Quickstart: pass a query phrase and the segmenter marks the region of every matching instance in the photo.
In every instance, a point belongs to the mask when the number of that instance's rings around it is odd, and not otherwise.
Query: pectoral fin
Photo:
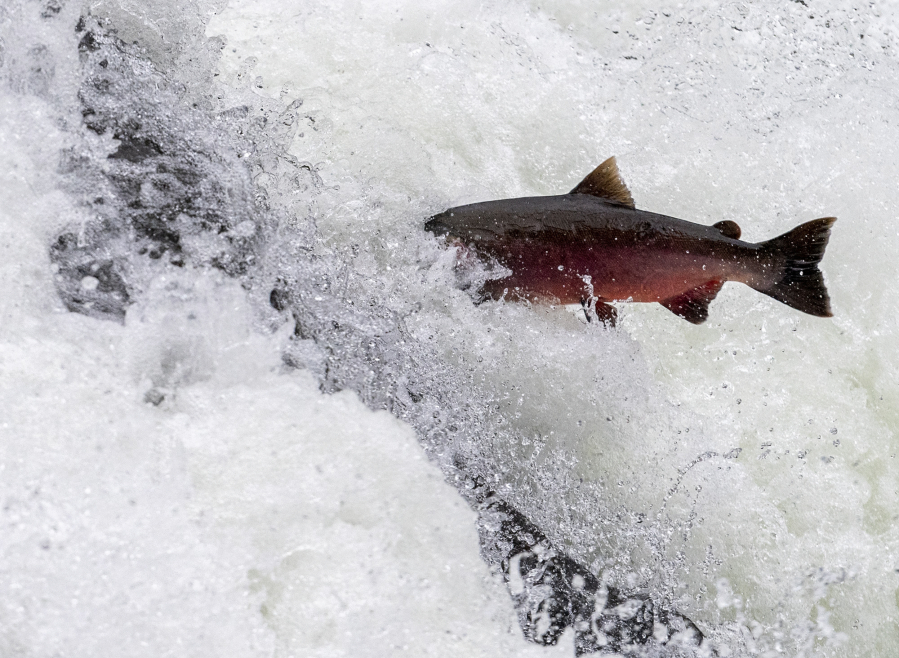
[[[708,305],[716,296],[723,285],[723,281],[711,281],[678,296],[664,300],[660,304],[675,314],[694,324],[700,324],[706,321],[708,317]]]
[[[593,302],[589,299],[582,299],[581,303],[587,322],[590,323],[594,320],[591,313],[591,309],[598,320],[603,323],[606,327],[611,328],[615,327],[617,322],[617,311],[615,307],[610,304],[606,303],[594,298]]]
[[[594,311],[598,320],[608,327],[615,327],[617,322],[617,311],[614,306],[604,302],[596,301],[594,308]]]

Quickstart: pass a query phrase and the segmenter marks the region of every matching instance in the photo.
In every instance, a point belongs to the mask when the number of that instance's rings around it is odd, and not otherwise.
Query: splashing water
[[[870,282],[891,279],[893,237],[883,191],[892,166],[893,10],[858,11],[850,6],[586,8],[575,2],[534,5],[259,3],[135,6],[125,2],[79,3],[14,3],[0,11],[3,119],[3,347],[3,457],[4,585],[13,594],[0,612],[0,648],[40,656],[75,645],[86,655],[103,651],[303,654],[518,654],[547,651],[526,641],[561,644],[557,650],[707,655],[884,656],[897,646],[893,368],[891,289]],[[567,190],[600,160],[615,153],[639,207],[703,222],[736,219],[749,240],[766,239],[803,220],[831,213],[841,217],[824,266],[837,318],[809,319],[739,286],[724,288],[704,327],[691,327],[657,307],[623,305],[619,331],[585,325],[566,310],[473,302],[455,279],[453,256],[420,230],[425,217],[456,203]]]

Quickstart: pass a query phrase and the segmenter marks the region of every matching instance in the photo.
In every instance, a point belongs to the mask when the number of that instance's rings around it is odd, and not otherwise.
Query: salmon
[[[454,207],[429,219],[424,228],[472,252],[485,262],[497,262],[512,273],[485,282],[479,291],[480,298],[555,304],[581,304],[589,321],[592,314],[607,324],[615,324],[616,310],[608,302],[623,301],[658,303],[690,323],[701,324],[708,318],[708,306],[726,281],[738,281],[791,307],[814,316],[832,317],[830,302],[819,265],[825,251],[835,217],[826,217],[807,222],[780,236],[760,243],[740,241],[741,229],[735,222],[727,220],[708,226],[637,209],[612,157],[601,164],[568,194],[492,201]]]

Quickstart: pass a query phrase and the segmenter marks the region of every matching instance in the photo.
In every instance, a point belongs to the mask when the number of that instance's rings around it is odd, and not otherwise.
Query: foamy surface
[[[897,166],[896,8],[842,3],[678,4],[310,2],[153,3],[15,2],[0,8],[0,270],[0,524],[0,653],[12,655],[573,655],[571,633],[550,649],[524,641],[505,583],[479,556],[476,516],[452,485],[460,460],[610,587],[644,591],[693,619],[719,656],[892,656],[899,648],[896,429],[896,258],[899,242],[891,205]],[[454,205],[496,198],[565,192],[608,155],[615,155],[638,207],[703,223],[736,220],[748,241],[768,239],[816,216],[839,217],[823,266],[836,317],[807,317],[739,284],[726,284],[703,326],[691,326],[657,305],[620,305],[618,330],[586,325],[568,310],[473,302],[455,283],[451,256],[421,228],[427,217]],[[134,47],[104,67],[74,29],[82,12]],[[165,169],[146,170],[119,137],[124,117],[142,124],[167,159]],[[87,270],[89,257],[114,268]],[[89,128],[101,116],[120,122]]]

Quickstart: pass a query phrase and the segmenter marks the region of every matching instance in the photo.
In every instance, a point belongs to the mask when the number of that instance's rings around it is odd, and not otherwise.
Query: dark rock
[[[279,288],[273,288],[268,299],[271,307],[278,311],[285,311],[288,307],[288,296],[286,292]]]
[[[119,144],[108,154],[105,166],[74,148],[65,154],[59,169],[71,184],[73,193],[81,195],[93,219],[64,229],[50,251],[51,260],[57,267],[57,289],[68,310],[121,321],[134,296],[161,267],[207,266],[219,268],[231,276],[245,276],[253,260],[258,237],[232,235],[233,228],[253,217],[257,206],[246,165],[233,153],[222,153],[207,115],[182,100],[177,89],[141,55],[137,46],[129,46],[103,30],[93,19],[82,19],[78,25],[83,79],[78,93],[85,128],[100,135],[111,132]],[[221,235],[218,241],[204,241],[200,251],[185,248],[185,239],[206,234]],[[86,269],[99,266],[100,282],[92,291],[81,285]],[[70,241],[77,234],[77,248]]]
[[[82,38],[79,43],[78,46],[79,51],[88,52],[94,52],[100,48],[92,32],[87,32]]]
[[[165,395],[157,389],[153,388],[148,390],[144,396],[144,402],[150,404],[154,406],[158,406],[165,400]]]
[[[576,654],[603,653],[624,653],[651,645],[664,646],[672,642],[679,648],[701,646],[703,635],[691,621],[675,612],[658,608],[647,592],[625,593],[604,585],[585,567],[554,547],[544,534],[521,513],[484,488],[475,488],[479,514],[479,531],[482,555],[487,562],[501,570],[516,606],[520,626],[527,639],[537,644],[554,645],[568,627],[574,628]]]
[[[157,156],[162,154],[162,148],[151,139],[145,137],[141,138],[134,135],[120,135],[115,136],[120,140],[120,144],[115,152],[108,156],[109,159],[123,159],[133,163],[140,163],[149,158]],[[98,91],[106,91],[109,89],[102,89],[98,87]]]

